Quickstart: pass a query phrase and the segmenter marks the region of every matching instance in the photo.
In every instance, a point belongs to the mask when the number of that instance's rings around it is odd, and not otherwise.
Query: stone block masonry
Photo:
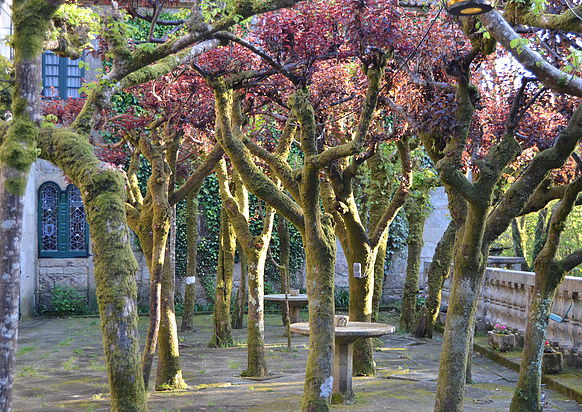
[[[489,328],[498,323],[518,330],[522,336],[525,331],[529,307],[534,289],[535,273],[529,272],[489,267],[486,271],[482,294],[480,298],[477,313],[477,323],[479,330]],[[564,316],[568,312],[567,319],[563,322],[549,321],[547,336],[547,340],[558,345],[564,356],[566,366],[578,368],[582,367],[582,302],[579,297],[582,290],[582,278],[567,276],[557,291],[551,312],[560,317]],[[447,281],[443,293],[443,307],[447,307],[449,295],[449,281]],[[426,271],[429,264],[424,265]]]

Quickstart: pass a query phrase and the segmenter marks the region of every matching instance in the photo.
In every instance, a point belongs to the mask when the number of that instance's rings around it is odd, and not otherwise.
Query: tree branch
[[[368,67],[365,71],[368,79],[368,87],[366,97],[355,133],[354,137],[350,142],[326,149],[321,153],[313,157],[310,161],[321,168],[331,164],[332,161],[359,153],[362,149],[377,105],[381,79],[382,79],[387,61],[386,56],[381,50],[373,53],[372,58],[375,61],[372,67]]]
[[[174,205],[186,198],[186,197],[192,190],[201,185],[204,178],[211,174],[216,165],[223,156],[224,152],[220,145],[216,145],[206,157],[203,163],[199,165],[182,186],[169,195],[169,204]]]
[[[579,33],[582,32],[582,20],[577,16],[582,15],[582,4],[572,9],[567,10],[560,14],[540,13],[534,13],[530,7],[519,7],[519,5],[513,5],[508,12],[505,12],[503,16],[513,25],[520,24],[541,29],[556,30]]]
[[[521,43],[513,48],[510,43],[516,39],[524,39],[516,33],[510,25],[497,11],[494,10],[479,17],[481,21],[495,39],[501,43],[513,56],[517,60],[529,71],[535,75],[547,88],[555,90],[557,92],[582,97],[582,79],[564,72],[556,68],[546,61],[543,57],[528,46]]]
[[[562,166],[571,153],[582,136],[582,105],[579,105],[565,129],[561,131],[553,146],[538,153],[532,160],[522,175],[512,184],[494,210],[489,214],[484,237],[484,243],[492,243],[508,227],[512,219],[519,215],[526,205],[532,193],[545,179],[548,171]]]

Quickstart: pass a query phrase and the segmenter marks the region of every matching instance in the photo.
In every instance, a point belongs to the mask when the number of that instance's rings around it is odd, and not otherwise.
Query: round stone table
[[[347,326],[336,326],[335,331],[335,349],[333,377],[333,386],[332,403],[342,403],[352,401],[354,396],[352,388],[353,346],[354,341],[359,338],[372,338],[395,332],[395,326],[380,323],[362,322],[355,322],[349,321]],[[290,331],[305,335],[309,335],[309,323],[295,323],[290,326]]]
[[[300,308],[308,304],[308,299],[306,294],[292,295],[288,295],[289,309],[289,313],[290,323],[296,323],[300,321],[299,312],[300,314]],[[280,302],[283,307],[285,304],[285,294],[269,294],[264,296],[264,301],[273,301]]]

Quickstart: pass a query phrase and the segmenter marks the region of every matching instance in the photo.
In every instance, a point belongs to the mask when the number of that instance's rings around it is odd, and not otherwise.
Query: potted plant
[[[563,360],[562,353],[559,351],[557,346],[553,345],[548,341],[545,341],[542,362],[542,374],[557,374],[562,370],[563,366]]]
[[[488,332],[489,341],[489,345],[494,349],[498,350],[502,352],[506,352],[512,349],[516,344],[515,334],[505,325],[495,324],[494,329]]]

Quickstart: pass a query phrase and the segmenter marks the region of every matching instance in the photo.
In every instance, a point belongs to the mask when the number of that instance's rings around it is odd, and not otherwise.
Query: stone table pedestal
[[[353,345],[356,339],[361,338],[372,338],[395,332],[395,327],[387,324],[366,322],[348,322],[347,326],[336,326],[335,331],[335,349],[333,379],[333,384],[332,403],[342,403],[351,402],[354,397],[352,386],[353,354]],[[291,325],[291,331],[297,333],[305,335],[309,335],[309,323],[296,323]]]

